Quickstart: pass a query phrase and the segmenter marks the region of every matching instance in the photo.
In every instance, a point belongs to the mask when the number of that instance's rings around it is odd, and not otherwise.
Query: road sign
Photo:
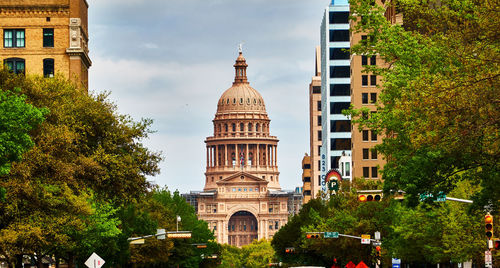
[[[370,235],[368,235],[364,234],[366,235],[361,235],[361,244],[370,244]]]
[[[378,230],[376,233],[375,231],[375,238],[376,240],[380,240],[381,238],[381,234]]]
[[[85,265],[89,268],[100,268],[104,265],[105,261],[99,256],[95,253],[93,253],[87,260],[85,263]]]
[[[381,246],[381,242],[373,242],[372,245],[375,246]]]
[[[401,264],[401,260],[397,258],[392,258],[392,264]]]
[[[445,202],[446,200],[446,194],[442,192],[441,192],[434,196],[435,195],[428,193],[430,194],[420,194],[420,200],[421,202],[426,200],[429,199],[430,199],[435,202]]]
[[[400,268],[400,264],[392,264],[392,268]]]
[[[169,232],[167,233],[167,237],[173,239],[180,239],[191,238],[191,232],[185,232],[181,231],[179,232]]]
[[[337,238],[339,237],[339,233],[337,232],[324,232],[324,238]]]
[[[491,266],[492,264],[492,256],[491,251],[485,251],[485,265],[487,266]]]

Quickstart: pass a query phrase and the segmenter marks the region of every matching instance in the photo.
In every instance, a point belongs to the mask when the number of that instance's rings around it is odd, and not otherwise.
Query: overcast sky
[[[93,62],[89,76],[91,92],[111,91],[110,99],[117,104],[120,113],[131,115],[134,119],[149,118],[155,120],[151,128],[156,131],[145,143],[152,151],[162,151],[165,159],[161,164],[161,174],[151,178],[156,184],[185,192],[203,189],[206,164],[205,137],[213,135],[213,120],[219,98],[232,84],[234,77],[233,65],[238,53],[237,45],[244,41],[243,52],[249,66],[247,73],[250,85],[263,95],[271,122],[270,132],[281,140],[278,145],[278,162],[282,189],[293,189],[301,184],[301,161],[304,153],[309,152],[308,87],[314,71],[314,47],[319,44],[319,27],[325,7],[329,4],[327,0],[101,0],[89,0],[90,55]]]

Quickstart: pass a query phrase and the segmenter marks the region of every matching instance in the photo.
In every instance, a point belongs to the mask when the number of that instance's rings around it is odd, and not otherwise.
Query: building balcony
[[[266,166],[262,165],[256,166],[242,166],[244,167],[238,166],[234,166],[230,165],[232,166],[221,166],[207,167],[206,171],[207,173],[216,172],[235,172],[239,171],[252,172],[263,172],[261,173],[270,172],[278,172],[278,167],[276,166]]]

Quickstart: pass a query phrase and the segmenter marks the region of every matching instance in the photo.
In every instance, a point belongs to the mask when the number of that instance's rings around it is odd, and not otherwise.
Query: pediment
[[[260,178],[256,176],[246,172],[240,171],[224,179],[217,182],[218,186],[220,184],[239,183],[239,184],[243,183],[247,184],[248,183],[256,184],[254,183],[261,184],[267,184],[268,182],[264,179]]]

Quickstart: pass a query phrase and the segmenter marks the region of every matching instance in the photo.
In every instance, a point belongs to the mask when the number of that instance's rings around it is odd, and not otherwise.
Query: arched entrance
[[[240,247],[244,245],[250,244],[254,239],[258,239],[258,227],[257,220],[253,214],[247,211],[238,211],[231,216],[228,223],[228,244]]]

